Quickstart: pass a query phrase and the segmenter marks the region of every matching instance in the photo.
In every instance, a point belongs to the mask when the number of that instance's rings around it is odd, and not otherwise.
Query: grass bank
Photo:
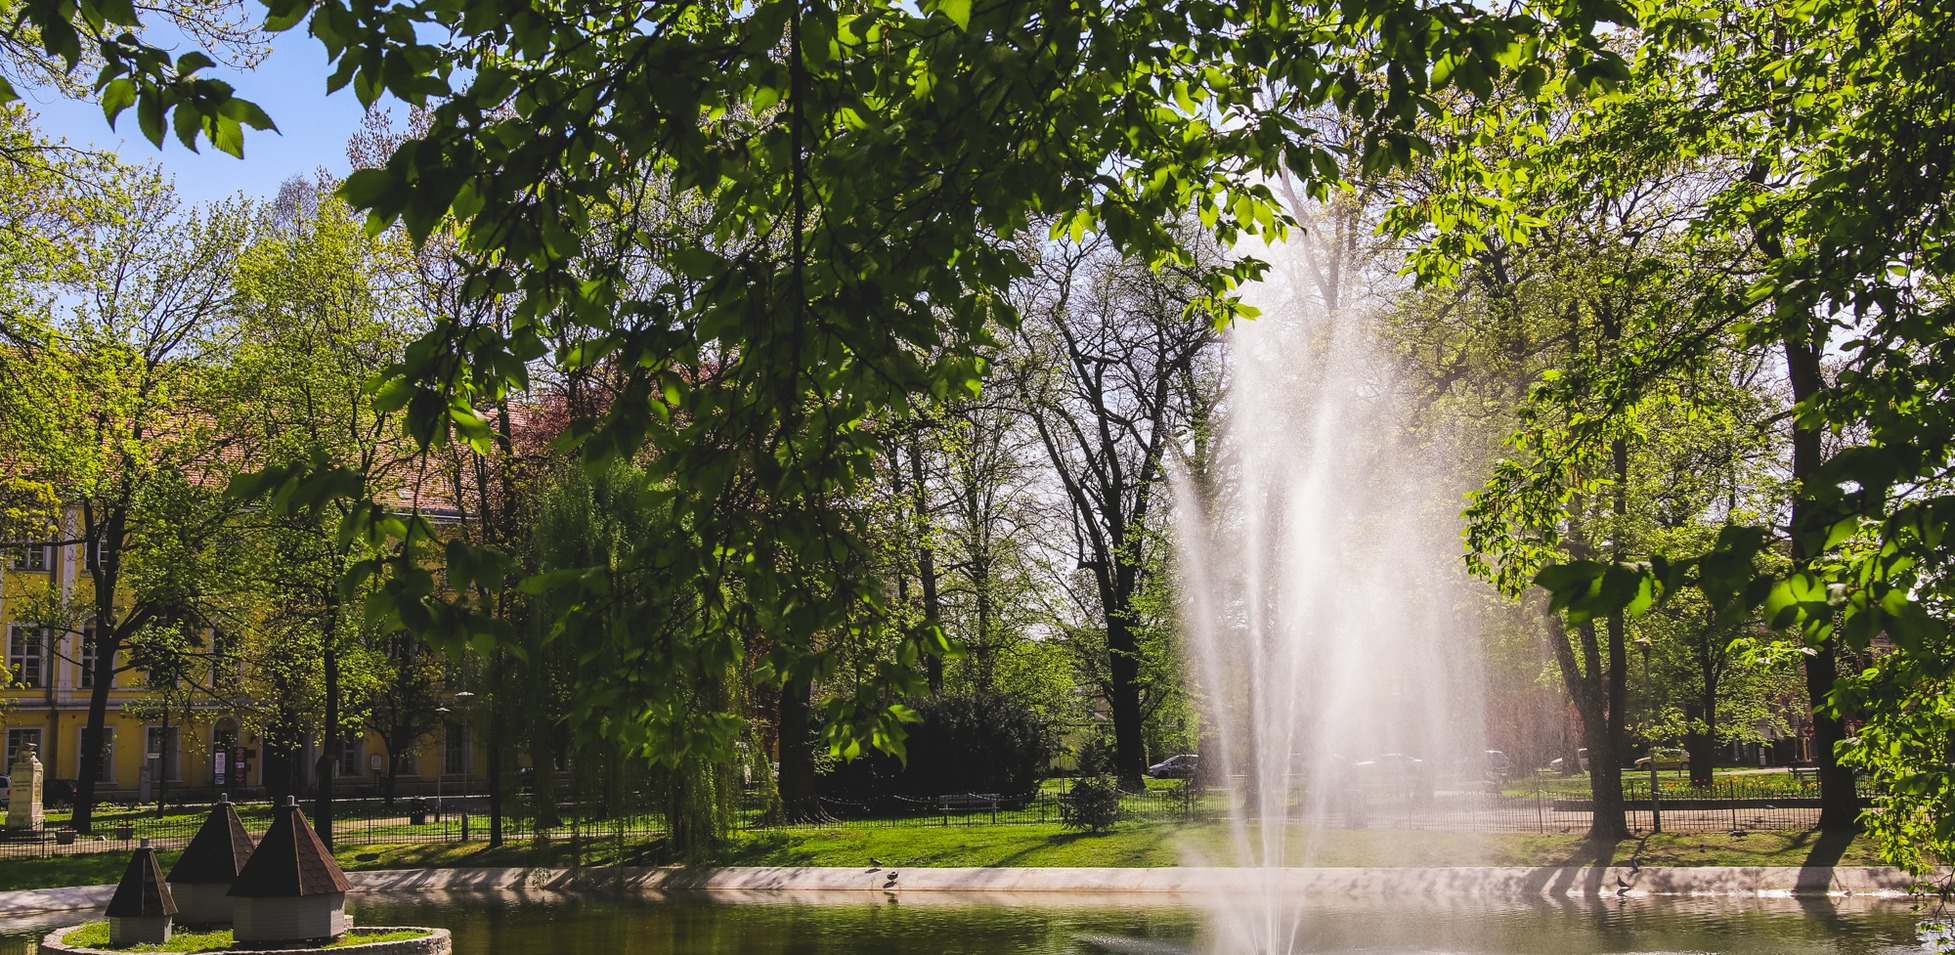
[[[1068,832],[1055,825],[916,827],[801,827],[739,835],[708,863],[731,866],[863,866],[872,858],[900,866],[1155,867],[1199,862],[1188,850],[1197,846],[1210,864],[1228,864],[1231,837],[1225,825],[1132,825],[1099,836]],[[1379,866],[1548,866],[1638,863],[1649,866],[1881,865],[1870,839],[1828,840],[1813,831],[1663,834],[1607,845],[1590,844],[1578,835],[1376,830],[1329,830],[1296,835],[1287,851],[1292,864],[1332,867]],[[580,847],[561,841],[511,843],[492,849],[481,842],[346,846],[335,854],[346,870],[488,866],[557,867],[661,864],[667,860],[662,842],[593,842]],[[121,876],[127,855],[112,852],[50,859],[10,859],[0,866],[0,890],[112,883]],[[179,853],[159,852],[166,871]]]

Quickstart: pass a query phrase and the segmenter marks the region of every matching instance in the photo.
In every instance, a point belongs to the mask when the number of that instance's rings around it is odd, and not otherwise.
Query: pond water
[[[765,897],[733,901],[692,896],[657,898],[578,894],[502,896],[451,894],[357,900],[357,924],[434,925],[452,929],[458,955],[989,955],[1172,955],[1209,952],[1202,912],[1157,901],[1129,904],[1104,897],[1061,901],[1040,897],[969,899],[914,894],[895,900],[820,903]],[[1310,907],[1295,955],[1552,955],[1604,953],[1725,953],[1729,955],[1892,955],[1927,952],[1908,903],[1847,900],[1642,898],[1623,901],[1502,904],[1328,904]],[[78,919],[77,914],[0,919],[0,955],[32,955],[38,933]]]

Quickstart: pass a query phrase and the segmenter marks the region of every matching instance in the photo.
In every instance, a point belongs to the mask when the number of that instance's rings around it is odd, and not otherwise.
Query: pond
[[[1207,952],[1209,932],[1201,911],[1159,901],[1034,897],[973,899],[915,892],[897,900],[811,902],[764,896],[733,901],[695,896],[658,898],[579,894],[548,894],[505,897],[467,893],[357,900],[355,918],[359,924],[438,925],[452,929],[457,955],[993,955],[1170,955]],[[1843,899],[1641,899],[1521,904],[1325,904],[1310,907],[1295,955],[1587,955],[1591,953],[1723,953],[1729,955],[1890,955],[1924,952],[1909,903]],[[0,955],[33,955],[37,934],[80,917],[70,913],[0,921]]]

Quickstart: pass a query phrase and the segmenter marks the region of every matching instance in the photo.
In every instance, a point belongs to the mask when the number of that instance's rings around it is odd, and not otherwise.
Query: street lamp
[[[1651,743],[1647,759],[1648,763],[1653,833],[1661,833],[1661,821],[1658,788],[1659,784],[1657,751],[1653,743],[1654,713],[1654,700],[1653,685],[1650,679],[1650,663],[1653,644],[1647,636],[1639,636],[1635,641],[1643,657],[1644,680],[1645,736]]]
[[[449,725],[446,718],[451,711],[446,705],[440,705],[434,710],[440,717],[443,729],[443,742],[444,752],[438,765],[437,776],[437,789],[436,816],[437,820],[443,818],[442,791],[445,774],[445,759],[446,737]]]
[[[463,753],[464,781],[463,798],[469,794],[472,772],[472,740],[468,734],[472,729],[468,721],[468,704],[476,695],[469,691],[463,690],[453,694],[455,701],[463,707],[464,743]]]

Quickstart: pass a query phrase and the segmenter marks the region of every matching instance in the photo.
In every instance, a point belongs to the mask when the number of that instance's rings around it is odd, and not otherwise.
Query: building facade
[[[93,587],[84,546],[43,544],[0,552],[0,643],[6,670],[0,674],[0,730],[6,766],[24,744],[35,744],[52,785],[78,779],[93,687],[87,623],[50,625],[46,607],[89,605]],[[201,684],[176,695],[181,704],[164,710],[141,671],[120,668],[109,691],[98,798],[114,801],[153,799],[159,789],[182,796],[267,789],[268,772],[287,772],[252,729],[251,702],[216,690],[243,685],[242,658],[210,653],[210,674],[194,673],[182,678]],[[456,707],[460,718],[447,720],[403,759],[395,782],[400,793],[458,792],[480,784],[478,753],[465,723],[466,707]],[[379,787],[389,761],[379,736],[367,732],[347,739],[334,767],[343,795]],[[317,742],[286,760],[302,788],[316,781]],[[219,635],[206,633],[205,647],[219,646]]]

